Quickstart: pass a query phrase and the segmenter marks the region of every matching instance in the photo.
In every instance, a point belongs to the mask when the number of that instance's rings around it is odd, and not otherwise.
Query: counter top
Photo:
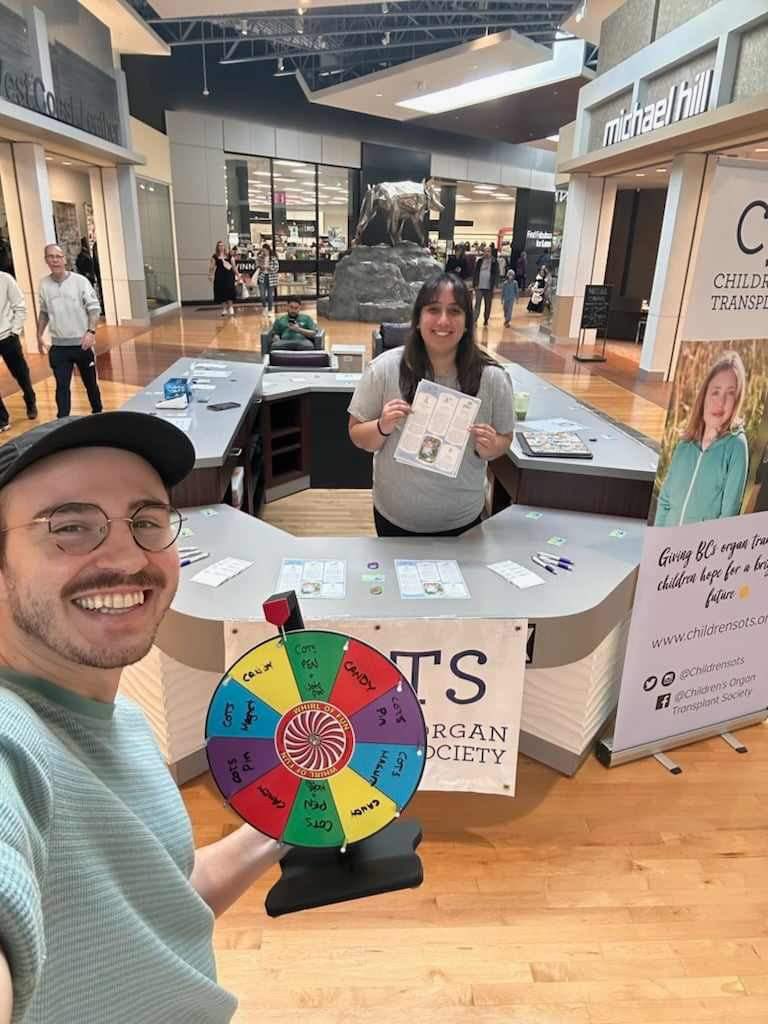
[[[568,419],[585,427],[577,433],[595,454],[592,460],[546,458],[533,458],[523,453],[517,440],[514,441],[509,454],[516,466],[525,470],[537,469],[581,475],[595,475],[652,481],[656,478],[658,455],[653,449],[590,409],[571,395],[517,364],[511,363],[503,366],[511,378],[516,392],[528,392],[530,399],[526,420],[518,421],[517,428],[524,431],[526,422],[550,418]]]
[[[178,359],[162,374],[129,400],[122,408],[129,411],[142,412],[160,416],[170,422],[179,421],[179,425],[187,433],[195,448],[196,456],[195,469],[222,466],[251,404],[261,398],[264,368],[261,364],[248,362],[220,361],[220,365],[214,366],[217,360],[200,357]],[[155,404],[163,399],[163,383],[170,378],[191,376],[193,363],[208,363],[211,369],[226,371],[227,377],[196,378],[211,388],[193,389],[193,399],[186,409],[158,409]],[[208,405],[234,401],[239,405],[233,409],[219,411],[209,410]]]
[[[262,602],[275,591],[283,557],[346,560],[346,596],[344,600],[301,599],[305,621],[351,618],[362,619],[468,618],[499,619],[525,618],[543,620],[579,615],[601,604],[637,570],[645,524],[633,519],[513,506],[490,518],[460,538],[298,538],[224,505],[213,506],[214,516],[201,509],[184,509],[185,524],[194,534],[180,543],[197,545],[211,557],[181,569],[181,581],[172,609],[178,614],[211,621],[263,621]],[[394,567],[394,558],[457,559],[470,592],[471,600],[401,600]],[[254,565],[216,589],[192,582],[193,575],[224,556],[252,560]],[[504,560],[516,560],[546,579],[543,585],[521,591],[488,569],[487,564]],[[567,555],[575,562],[575,571],[551,576],[531,563],[531,555],[540,549]],[[384,594],[375,597],[360,576],[373,570],[385,573]],[[567,543],[557,547],[546,544],[552,536],[564,537]],[[379,562],[380,570],[367,569],[368,562]],[[625,533],[620,537],[610,536],[616,529]]]

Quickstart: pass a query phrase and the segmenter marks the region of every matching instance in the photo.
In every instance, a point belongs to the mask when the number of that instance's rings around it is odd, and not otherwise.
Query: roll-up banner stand
[[[598,742],[597,757],[610,767],[759,722],[768,717],[768,362],[768,168],[755,162],[720,159],[714,169],[687,300],[684,325],[639,573],[613,735]]]

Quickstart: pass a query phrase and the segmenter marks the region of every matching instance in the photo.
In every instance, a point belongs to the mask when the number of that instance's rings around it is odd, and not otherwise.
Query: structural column
[[[683,154],[674,160],[669,177],[667,199],[664,214],[640,364],[641,371],[647,376],[666,379],[670,373],[681,319],[682,303],[693,243],[707,160],[705,154]]]
[[[148,312],[143,265],[143,250],[141,241],[135,173],[131,166],[121,166],[101,169],[108,248],[114,296],[115,315],[118,324],[135,322],[148,323]],[[101,259],[102,248],[100,243],[99,250]]]
[[[41,145],[30,143],[14,143],[12,147],[15,176],[15,186],[18,190],[18,209],[26,253],[26,273],[18,277],[27,302],[28,310],[27,328],[25,332],[24,345],[27,351],[36,352],[36,334],[30,316],[36,315],[36,291],[39,281],[49,273],[44,257],[45,246],[56,242],[53,214],[44,149]],[[25,254],[14,250],[14,260],[17,270]]]
[[[586,285],[590,283],[603,283],[616,190],[614,185],[599,178],[592,178],[585,174],[575,174],[570,177],[558,279],[557,299],[552,324],[552,331],[555,337],[577,340]]]

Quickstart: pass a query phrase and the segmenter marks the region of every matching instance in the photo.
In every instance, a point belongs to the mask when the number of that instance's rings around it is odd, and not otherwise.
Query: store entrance
[[[96,291],[104,311],[103,291],[98,241],[96,234],[89,164],[48,153],[46,159],[56,241],[64,253],[68,269],[75,271],[88,279]]]
[[[610,340],[643,343],[667,195],[668,167],[654,167],[640,171],[626,173],[609,180],[615,182],[617,188],[604,282],[612,287],[607,336]]]

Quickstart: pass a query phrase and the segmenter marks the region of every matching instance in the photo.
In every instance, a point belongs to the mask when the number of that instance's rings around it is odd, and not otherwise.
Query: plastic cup
[[[530,397],[528,392],[515,392],[514,397],[514,406],[516,418],[521,421],[525,421],[528,410]]]

